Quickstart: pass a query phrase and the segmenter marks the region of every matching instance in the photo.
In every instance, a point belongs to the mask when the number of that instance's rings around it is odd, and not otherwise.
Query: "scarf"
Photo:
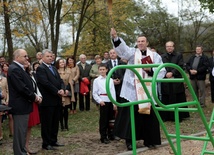
[[[135,87],[137,95],[137,100],[140,101],[138,100],[143,100],[148,99],[148,98],[144,90],[140,81],[136,75],[135,76]],[[151,104],[152,103],[141,103],[143,104],[138,104],[138,108],[139,108],[138,112],[141,114],[150,114]],[[141,64],[141,59],[145,57],[146,57],[146,56],[142,56],[141,51],[138,49],[136,49],[135,53],[134,64]],[[137,72],[143,77],[141,78],[152,78],[150,77],[149,77],[147,73],[141,68],[136,68]],[[151,82],[145,82],[145,84],[150,94],[152,95],[151,84]],[[151,57],[152,61],[153,62],[154,62],[153,59],[153,53],[151,51],[147,50],[147,56],[149,56]]]

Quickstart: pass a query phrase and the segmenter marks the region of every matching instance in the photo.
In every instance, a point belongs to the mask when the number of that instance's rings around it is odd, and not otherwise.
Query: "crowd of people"
[[[13,140],[13,150],[15,155],[28,154],[33,154],[29,147],[31,128],[36,125],[41,124],[42,148],[46,150],[54,150],[58,147],[63,146],[63,144],[58,143],[58,133],[60,127],[62,131],[69,131],[69,114],[75,114],[79,111],[87,111],[91,110],[91,99],[100,111],[99,127],[100,139],[101,143],[109,144],[111,140],[118,138],[124,139],[128,150],[132,150],[132,142],[130,112],[130,107],[118,107],[111,103],[106,91],[106,77],[109,71],[114,67],[118,65],[135,64],[141,64],[143,59],[149,56],[153,64],[173,63],[178,65],[184,69],[184,63],[182,54],[175,51],[175,45],[173,41],[168,41],[165,45],[166,51],[162,56],[149,47],[149,42],[146,36],[139,36],[136,43],[138,47],[134,48],[127,46],[124,40],[118,36],[116,30],[112,28],[110,33],[112,38],[113,49],[103,53],[103,58],[99,55],[95,55],[93,64],[88,64],[86,55],[82,53],[79,57],[80,62],[77,63],[76,58],[72,56],[55,60],[55,55],[51,50],[46,49],[36,54],[37,61],[30,62],[27,52],[23,49],[17,49],[13,54],[13,62],[9,65],[4,57],[0,57],[1,70],[0,79],[0,90],[1,104],[13,108],[6,112],[9,122],[9,133]],[[205,99],[206,95],[205,86],[206,73],[210,73],[211,93],[211,102],[214,103],[214,57],[209,58],[203,52],[203,46],[197,46],[194,54],[190,57],[185,66],[190,78],[191,83],[202,107],[206,107]],[[110,90],[114,99],[121,104],[128,102],[146,99],[146,94],[134,73],[128,69],[119,69],[113,72],[110,81]],[[134,106],[136,140],[144,140],[144,145],[149,148],[155,148],[156,145],[161,145],[160,126],[150,102],[148,104],[150,108],[149,114],[142,114],[139,109],[143,106],[139,104]],[[183,83],[158,83],[157,89],[159,98],[163,104],[169,104],[186,102],[185,88]],[[159,78],[179,78],[182,76],[176,69],[169,67],[161,69],[158,75]],[[151,78],[156,68],[141,68],[137,70],[143,78]],[[160,111],[163,121],[175,121],[173,112]],[[5,119],[5,113],[0,108],[0,143],[3,138],[2,123]],[[182,121],[190,117],[189,112],[179,112],[179,120]],[[146,84],[151,94],[151,84]]]

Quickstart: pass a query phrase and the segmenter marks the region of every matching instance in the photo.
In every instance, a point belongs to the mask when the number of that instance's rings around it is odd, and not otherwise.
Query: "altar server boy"
[[[100,134],[101,138],[100,137],[101,142],[106,144],[110,143],[109,139],[111,139],[113,135],[112,130],[109,126],[109,121],[114,119],[114,108],[116,108],[116,106],[112,104],[106,92],[106,75],[108,70],[106,65],[104,64],[100,64],[98,68],[100,75],[94,80],[93,85],[93,97],[98,104],[99,102],[100,108],[99,129]],[[115,88],[114,87],[113,79],[110,79],[110,84],[109,86],[111,94],[114,100],[116,100]]]

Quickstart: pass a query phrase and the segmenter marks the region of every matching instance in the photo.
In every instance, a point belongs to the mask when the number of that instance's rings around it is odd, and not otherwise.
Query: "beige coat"
[[[71,77],[74,82],[75,80],[75,83],[79,83],[79,81],[78,81],[80,73],[79,70],[78,66],[73,67],[75,68],[70,68],[71,72]]]
[[[2,92],[2,93],[5,97],[6,98],[2,99],[2,104],[6,104],[7,106],[9,98],[8,89],[7,78],[2,76],[0,76],[0,85]]]
[[[79,87],[79,83],[78,85],[79,81],[79,79],[80,73],[79,68],[80,67],[76,66],[72,68],[68,68],[71,70],[71,78],[73,83],[74,91],[75,92],[75,86]],[[78,91],[78,89],[76,90],[77,91]],[[80,92],[77,92],[77,94],[78,93]]]
[[[66,70],[58,70],[59,73],[61,78],[63,81],[66,87],[69,83],[70,84],[71,92],[72,97],[71,98],[69,97],[62,97],[62,102],[63,106],[71,104],[71,102],[75,102],[74,93],[73,83],[72,78],[71,69],[69,68],[64,69]]]

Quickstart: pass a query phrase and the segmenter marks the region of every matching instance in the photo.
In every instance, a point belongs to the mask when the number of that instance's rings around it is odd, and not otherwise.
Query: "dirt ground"
[[[118,140],[113,141],[112,140],[110,144],[102,144],[99,140],[99,135],[96,133],[92,133],[88,134],[84,133],[86,134],[77,135],[73,135],[66,137],[59,137],[59,142],[65,144],[65,146],[59,148],[58,147],[56,151],[50,151],[42,150],[41,147],[41,138],[39,138],[31,140],[30,148],[32,148],[32,151],[37,152],[38,155],[117,155],[115,154],[122,155],[131,155],[133,151],[127,151],[123,140]],[[168,144],[163,144],[163,146],[159,146],[155,149],[147,149],[149,148],[143,146],[143,141],[138,141],[137,144],[137,154],[140,155],[172,155],[174,154],[171,148]],[[199,141],[193,141],[187,140],[189,141],[182,141],[181,145],[182,149],[182,155],[199,155],[201,152],[203,146],[203,142]],[[12,154],[12,139],[10,139],[1,146],[0,147],[1,149],[5,149],[7,153],[1,155],[8,155]],[[207,149],[210,150],[214,151],[212,146],[209,143]]]

